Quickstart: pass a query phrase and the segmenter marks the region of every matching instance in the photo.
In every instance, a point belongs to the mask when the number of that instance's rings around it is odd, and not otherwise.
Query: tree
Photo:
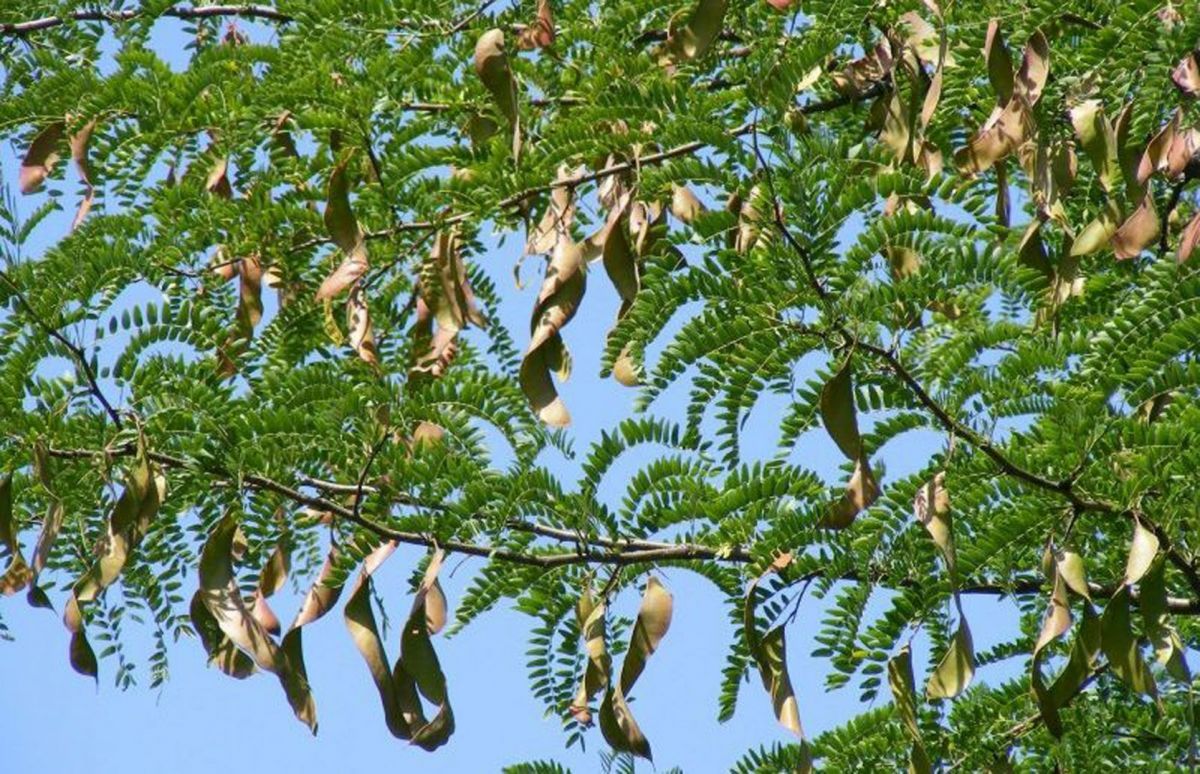
[[[63,611],[74,669],[96,676],[95,632],[103,633],[121,685],[133,680],[113,612],[127,605],[147,611],[159,635],[150,674],[162,678],[170,640],[195,632],[215,666],[235,677],[271,671],[300,721],[317,724],[300,631],[344,599],[344,619],[376,682],[390,733],[434,750],[456,730],[434,638],[449,616],[437,573],[448,554],[486,559],[453,615],[457,629],[506,600],[531,614],[532,689],[577,743],[592,725],[615,751],[651,756],[627,699],[670,625],[673,598],[655,570],[684,567],[712,581],[737,612],[718,716],[731,717],[747,674],[762,678],[740,700],[769,701],[796,743],[748,751],[739,770],[897,770],[1192,766],[1196,744],[1186,646],[1200,634],[1195,495],[1200,277],[1191,258],[1200,236],[1196,196],[1200,22],[1161,2],[891,3],[770,0],[410,2],[142,6],[107,12],[77,3],[21,2],[3,8],[3,133],[21,148],[20,191],[60,190],[69,154],[81,192],[71,231],[34,261],[21,245],[63,197],[51,196],[24,222],[4,203],[0,335],[3,591]],[[571,454],[570,409],[555,388],[573,369],[567,345],[588,284],[609,280],[622,300],[600,370],[639,392],[639,410],[578,458],[579,485],[567,486],[538,460],[549,449]],[[826,600],[817,640],[831,689],[855,684],[869,708],[840,728],[807,741],[787,670],[786,635],[805,594]],[[495,321],[502,293],[479,268],[487,232],[517,233],[546,265],[528,336]],[[393,668],[372,611],[371,573],[400,544],[427,547]],[[1002,646],[975,653],[963,595],[1017,599],[1023,616]],[[777,459],[748,464],[740,451],[744,420],[767,395],[782,396]],[[944,440],[913,475],[888,477],[879,458],[923,430]],[[148,46],[156,23],[179,24],[194,41],[185,70],[174,72]],[[290,572],[314,584],[295,623],[285,631],[267,602]],[[626,451],[647,444],[660,450],[610,506],[611,468]],[[841,463],[840,481],[825,481],[792,452],[814,434]],[[618,594],[642,595],[636,621],[606,612]],[[1025,664],[1017,679],[974,680],[1010,658]],[[674,416],[660,396],[682,383],[688,400]],[[70,361],[73,379],[46,376],[47,358]],[[932,643],[932,662],[913,664],[913,638]]]

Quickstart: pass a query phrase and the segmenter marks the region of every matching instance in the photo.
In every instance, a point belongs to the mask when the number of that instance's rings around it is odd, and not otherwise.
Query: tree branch
[[[1040,712],[1026,718],[1010,728],[1001,737],[1001,744],[995,747],[996,754],[1002,754],[1019,738],[1036,729],[1043,721],[1043,717]],[[1083,691],[1100,676],[1108,670],[1108,665],[1102,665],[1089,673],[1070,694],[1066,699],[1063,706]],[[971,757],[969,753],[957,760],[947,769],[948,773],[959,770]]]
[[[711,546],[698,543],[657,541],[637,538],[613,538],[586,535],[582,532],[512,518],[505,523],[507,529],[547,538],[560,544],[574,544],[576,550],[528,549],[521,550],[442,538],[432,534],[398,530],[362,515],[360,508],[347,506],[320,496],[308,495],[296,488],[264,476],[249,473],[239,479],[248,487],[277,494],[295,503],[342,518],[384,539],[425,547],[440,547],[448,551],[503,562],[547,569],[575,565],[599,565],[622,566],[684,561],[724,561],[736,564],[753,562],[753,552],[745,546]],[[1001,597],[1043,593],[1046,587],[1040,578],[1020,578],[1005,585],[988,583],[966,584],[959,591],[964,594]],[[854,583],[869,582],[893,589],[920,588],[921,580],[910,578],[889,578],[876,574],[851,571],[831,575],[823,571],[813,571],[798,580],[822,578]],[[137,449],[132,443],[109,449],[49,449],[50,456],[61,459],[88,459],[100,456],[117,457],[134,455]],[[378,489],[365,483],[343,484],[301,476],[302,484],[334,493],[354,495],[379,493]],[[1200,598],[1168,597],[1167,606],[1172,613],[1191,615],[1200,614]],[[173,455],[151,450],[149,458],[163,467],[197,469],[198,463]],[[1119,588],[1092,583],[1088,585],[1094,598],[1110,598]],[[212,475],[234,479],[226,471],[210,471]],[[422,502],[405,499],[402,504],[426,507]],[[1135,603],[1140,599],[1136,590],[1131,597]]]
[[[22,22],[0,23],[0,35],[22,35],[55,27],[74,21],[125,22],[145,15],[141,9],[109,10],[80,10],[58,16],[49,16]],[[186,19],[222,17],[237,17],[263,19],[284,23],[290,22],[293,18],[270,6],[247,4],[231,4],[194,7],[180,5],[169,8],[159,16]]]
[[[82,349],[70,341],[64,334],[41,319],[22,292],[20,288],[7,272],[0,271],[0,277],[10,288],[20,304],[35,323],[51,337],[67,349],[82,371],[88,384],[89,391],[98,401],[117,428],[123,427],[119,414],[108,400],[99,386],[96,376]]]
[[[991,459],[1007,474],[1040,488],[1067,496],[1072,504],[1086,510],[1108,510],[1099,504],[1079,497],[1073,490],[1070,480],[1054,481],[1039,475],[1020,466],[1003,454],[990,440],[950,415],[948,411],[932,398],[919,382],[891,351],[859,340],[855,346],[883,360],[887,366],[910,390],[920,403],[942,423],[944,427],[974,446]]]
[[[561,187],[572,188],[599,180],[613,174],[617,174],[641,167],[657,165],[676,158],[693,154],[712,147],[703,141],[691,141],[667,150],[651,154],[629,161],[615,163],[597,171],[587,172],[568,178],[524,189],[501,200],[496,207],[501,210],[519,205],[532,197]],[[407,231],[434,230],[466,221],[472,217],[472,213],[458,213],[438,220],[412,221],[381,230],[366,232],[364,236],[367,240],[383,239]],[[839,96],[799,106],[800,113],[811,115],[828,112],[878,96],[881,88],[878,84],[860,95],[854,96]],[[453,109],[448,103],[426,103],[414,102],[403,105],[407,109],[432,112]],[[330,236],[309,238],[293,245],[288,252],[295,252],[331,242]],[[748,122],[732,129],[728,134],[731,139],[751,133],[755,124]],[[785,236],[794,239],[785,229]]]

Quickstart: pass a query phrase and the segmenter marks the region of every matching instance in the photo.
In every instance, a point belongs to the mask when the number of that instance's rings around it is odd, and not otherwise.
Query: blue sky
[[[57,614],[28,608],[20,596],[0,600],[0,612],[16,641],[0,643],[0,770],[143,772],[377,771],[382,767],[431,772],[496,771],[508,763],[552,757],[580,772],[597,771],[603,743],[596,728],[587,734],[588,752],[564,751],[560,719],[544,716],[542,707],[529,693],[524,654],[532,620],[507,608],[491,613],[454,638],[436,638],[455,711],[458,730],[448,745],[432,755],[389,736],[368,671],[346,633],[339,609],[305,630],[305,648],[320,719],[320,734],[314,738],[292,716],[275,679],[264,674],[239,683],[206,666],[203,651],[195,638],[180,641],[171,649],[171,679],[161,690],[113,688],[113,663],[102,662],[99,687],[71,671],[66,660],[67,635]],[[713,586],[689,573],[669,568],[660,574],[677,601],[671,630],[634,691],[634,711],[654,748],[659,769],[679,766],[689,772],[725,771],[749,746],[789,738],[777,725],[757,678],[744,685],[736,718],[724,725],[716,722],[720,673],[732,635],[727,605]],[[631,411],[635,392],[597,376],[604,337],[619,304],[610,283],[598,268],[591,273],[585,306],[565,334],[576,360],[575,376],[560,389],[576,421],[570,432],[579,451]],[[789,632],[789,664],[807,731],[818,734],[864,709],[853,687],[827,695],[821,685],[828,666],[809,656],[823,603],[809,598]],[[506,293],[500,315],[521,344],[538,285],[536,261],[526,262],[524,290],[513,287],[511,268],[519,256],[522,239],[510,236],[502,247],[485,238],[489,249],[473,258]],[[749,461],[774,457],[783,398],[766,397],[755,407],[744,430],[744,454]],[[913,472],[943,441],[932,433],[915,433],[884,449],[879,458],[891,478]],[[393,623],[402,619],[409,603],[402,585],[420,550],[403,547],[376,577]],[[967,612],[979,651],[988,648],[1014,616],[1014,603],[968,599]],[[36,255],[67,231],[78,189],[73,169],[58,184],[65,207],[36,229],[31,251]],[[804,437],[792,458],[834,481],[840,459],[819,429]],[[442,579],[452,606],[480,561],[451,558]],[[654,453],[645,449],[622,460],[609,477],[605,498],[616,502],[624,488],[623,479]],[[178,21],[159,22],[156,39],[164,56],[180,65],[183,54]],[[650,408],[660,416],[681,419],[686,386],[677,384]],[[15,190],[21,148],[5,145],[0,151],[4,183]],[[282,620],[289,620],[299,604],[296,589],[288,588],[271,603]],[[559,457],[545,461],[569,483],[577,477],[577,467]],[[616,613],[634,616],[639,599],[629,590],[615,604]],[[149,637],[133,628],[133,652],[149,654]],[[914,662],[919,668],[927,661],[928,645],[918,638]],[[18,203],[23,214],[32,213],[43,197],[25,197]],[[48,376],[60,375],[68,366],[62,361],[42,366]],[[146,288],[127,300],[148,301],[156,291]],[[394,629],[387,645],[395,658],[399,643]],[[101,348],[102,358],[114,356],[118,341]],[[681,324],[678,316],[669,323],[664,341]],[[805,379],[816,362],[796,373]],[[311,579],[299,578],[296,587],[302,591]]]

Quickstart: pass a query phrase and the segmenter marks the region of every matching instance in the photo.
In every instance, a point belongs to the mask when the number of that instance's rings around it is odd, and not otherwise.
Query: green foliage
[[[23,155],[18,187],[39,194],[23,219],[8,188],[0,202],[0,467],[12,476],[12,503],[0,511],[1,590],[64,609],[75,648],[93,643],[106,676],[122,687],[167,680],[174,641],[200,627],[190,613],[200,549],[218,524],[235,525],[233,589],[206,589],[247,609],[216,618],[204,647],[225,672],[249,650],[229,623],[276,641],[266,600],[269,559],[285,545],[293,576],[319,596],[338,590],[388,541],[484,558],[455,610],[454,635],[500,604],[528,614],[530,688],[574,745],[592,737],[590,699],[618,678],[579,691],[590,658],[580,600],[634,595],[654,567],[689,569],[711,581],[730,605],[729,649],[716,717],[731,718],[749,672],[767,662],[741,622],[747,583],[761,581],[751,627],[787,627],[823,599],[815,640],[829,690],[852,688],[870,708],[817,738],[748,751],[736,771],[851,770],[902,770],[915,732],[886,704],[886,665],[915,637],[932,647],[917,679],[917,722],[928,757],[951,769],[1049,765],[1077,771],[1193,765],[1194,723],[1189,680],[1169,658],[1199,636],[1200,570],[1195,560],[1200,408],[1199,158],[1200,19],[1164,2],[897,3],[765,0],[466,2],[311,2],[240,8],[147,3],[109,16],[84,3],[24,2],[3,6],[0,132]],[[573,369],[610,375],[637,390],[637,410],[576,456],[557,382]],[[505,293],[482,269],[491,232],[522,236],[547,267],[528,337],[498,320]],[[447,710],[425,725],[390,729],[436,747],[455,729],[431,638],[409,636],[408,666],[376,682]],[[611,280],[623,302],[598,364],[572,361],[572,319],[591,314],[586,288]],[[1142,599],[1156,593],[1162,616],[1111,616],[1101,649],[1042,620],[1053,599],[1078,623],[1086,605]],[[1016,598],[1021,624],[997,645],[973,653],[965,597]],[[1025,677],[989,679],[989,670],[1035,651],[1048,681],[1057,680],[1060,729]],[[285,635],[258,659],[294,699],[308,683]],[[649,655],[631,621],[609,615],[606,656]],[[437,618],[434,577],[413,580],[414,620]],[[192,44],[169,62],[154,39],[157,23],[176,25]],[[153,651],[144,665],[123,650],[131,621],[152,631]],[[746,437],[766,416],[777,453],[755,460]],[[1162,590],[1142,582],[1138,556],[1166,562]],[[753,701],[791,694],[777,663]],[[77,207],[76,225],[38,251],[36,243]],[[165,499],[134,483],[142,470],[166,478]],[[1083,556],[1089,585],[1067,574],[1063,551]],[[557,453],[579,471],[560,478],[545,461]],[[514,772],[562,772],[552,761],[508,768]],[[933,454],[910,454],[917,436],[942,444]],[[632,757],[613,754],[604,770],[632,770]],[[947,677],[931,699],[920,675]]]

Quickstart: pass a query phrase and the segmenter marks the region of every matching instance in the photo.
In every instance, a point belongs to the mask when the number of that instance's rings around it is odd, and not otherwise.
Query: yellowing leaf
[[[362,283],[355,284],[352,288],[347,301],[347,326],[349,343],[361,360],[374,367],[379,368],[379,361],[371,321],[369,308]]]
[[[826,382],[821,390],[819,403],[821,418],[826,430],[847,459],[858,460],[862,453],[862,443],[858,428],[854,397],[854,390],[851,358],[847,357],[841,364],[838,369]]]
[[[22,160],[19,175],[19,188],[22,194],[29,194],[38,190],[52,171],[60,156],[59,147],[65,128],[65,122],[57,121],[46,126],[34,137]]]
[[[1124,584],[1136,584],[1149,569],[1158,552],[1160,544],[1158,537],[1139,520],[1134,520],[1134,532],[1125,570]]]
[[[1175,678],[1185,684],[1190,683],[1191,677],[1182,642],[1178,634],[1169,621],[1165,577],[1165,557],[1159,556],[1141,580],[1139,603],[1146,633],[1156,654],[1156,660]]]
[[[77,229],[91,209],[94,199],[94,188],[91,178],[91,172],[88,160],[88,145],[97,123],[97,119],[92,119],[79,130],[69,138],[69,147],[81,181],[85,188],[85,193],[72,222],[71,231]]]
[[[517,100],[517,85],[511,70],[505,48],[505,40],[503,31],[499,29],[490,29],[478,39],[474,53],[474,66],[477,74],[492,97],[499,111],[509,124],[512,137],[512,151],[514,159],[519,158],[521,143],[521,132]]]
[[[1108,660],[1110,669],[1129,687],[1136,692],[1153,697],[1157,696],[1155,681],[1139,652],[1137,640],[1131,629],[1130,612],[1130,590],[1128,585],[1122,585],[1109,600],[1101,619],[1101,647]]]
[[[912,749],[910,754],[909,773],[914,774],[928,774],[932,768],[923,740],[917,717],[917,706],[910,648],[906,644],[888,663],[888,679],[894,703],[904,729],[912,742]]]
[[[295,714],[314,734],[317,726],[315,704],[305,675],[292,665],[292,661],[245,605],[233,568],[233,555],[240,531],[236,519],[228,514],[213,529],[201,552],[199,572],[200,581],[198,594],[203,605],[208,611],[225,637],[250,657],[256,666],[277,676]]]
[[[686,24],[678,24],[681,13],[672,18],[668,27],[668,37],[666,43],[666,51],[675,62],[694,60],[704,56],[721,33],[728,0],[698,0]]]
[[[27,564],[21,551],[13,512],[12,491],[12,475],[8,474],[0,482],[0,543],[6,550],[9,556],[9,562],[0,578],[0,594],[11,595],[25,588],[33,578],[33,571]]]
[[[547,266],[546,274],[534,308],[531,323],[531,340],[526,350],[520,369],[520,383],[532,407],[542,421],[551,426],[562,427],[570,424],[570,415],[559,397],[550,377],[550,370],[561,370],[564,346],[559,332],[573,317],[586,290],[585,265],[580,247],[569,239],[562,239],[556,245],[553,258]]]
[[[760,638],[755,613],[758,585],[766,573],[752,581],[746,593],[743,609],[743,627],[748,649],[757,666],[763,686],[770,697],[775,715],[780,724],[802,740],[804,735],[799,715],[798,705],[787,668],[785,625],[780,623]],[[768,571],[783,569],[791,559],[790,555],[784,555],[777,560]]]
[[[603,601],[596,602],[590,589],[584,592],[577,604],[576,613],[581,636],[584,641],[587,661],[579,689],[569,709],[574,718],[582,725],[587,726],[592,722],[590,703],[593,697],[607,686],[611,667],[611,659],[607,651],[606,638],[606,606]]]
[[[1134,212],[1114,233],[1111,239],[1111,244],[1117,259],[1127,259],[1135,257],[1158,239],[1160,232],[1160,221],[1154,206],[1153,195],[1148,191]]]
[[[1172,72],[1172,80],[1176,87],[1185,95],[1189,97],[1195,97],[1200,96],[1200,67],[1195,52],[1188,52],[1179,62]]]
[[[655,577],[651,576],[648,581],[623,665],[619,681],[608,688],[600,712],[600,727],[605,740],[615,749],[652,760],[651,747],[632,715],[626,698],[643,670],[648,659],[655,651],[668,630],[672,616],[673,602],[670,594]]]
[[[930,677],[926,689],[927,695],[932,699],[954,698],[963,692],[971,682],[974,672],[974,654],[972,637],[967,623],[960,610],[960,619],[958,627],[945,654]]]

